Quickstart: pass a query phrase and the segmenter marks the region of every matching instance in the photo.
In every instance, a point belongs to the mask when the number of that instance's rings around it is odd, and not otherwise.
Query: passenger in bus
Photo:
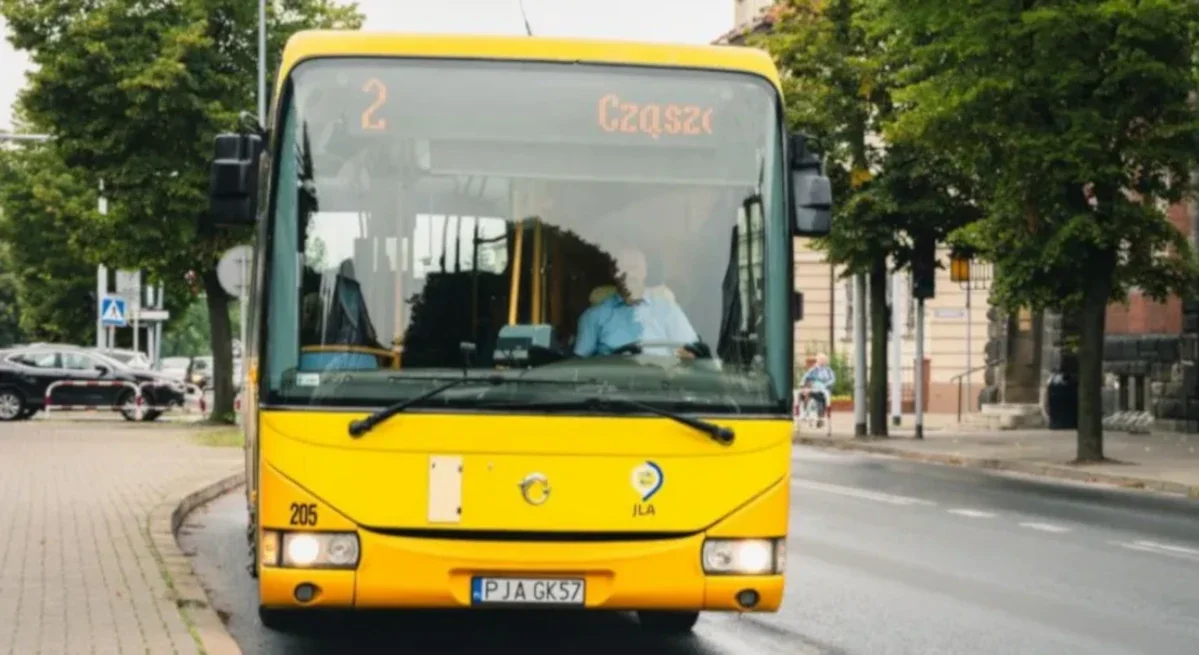
[[[656,293],[648,293],[646,286],[648,267],[645,254],[636,248],[628,247],[618,252],[616,257],[617,275],[616,292],[600,300],[580,316],[574,347],[575,356],[586,357],[611,354],[623,346],[631,344],[667,341],[676,344],[694,344],[700,340],[686,315],[666,289],[658,288]],[[647,346],[642,351],[648,354],[670,354],[670,348]],[[675,352],[680,358],[694,358],[694,354],[680,346]]]

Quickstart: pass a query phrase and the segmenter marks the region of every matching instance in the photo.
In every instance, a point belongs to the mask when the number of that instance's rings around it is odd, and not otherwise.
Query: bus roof
[[[327,56],[404,56],[410,57],[500,59],[598,63],[712,69],[752,73],[769,80],[776,88],[780,88],[779,75],[771,57],[762,50],[738,46],[670,44],[623,41],[515,36],[409,34],[336,30],[309,30],[298,32],[290,38],[284,50],[276,97],[280,95],[282,81],[295,65],[306,59]]]

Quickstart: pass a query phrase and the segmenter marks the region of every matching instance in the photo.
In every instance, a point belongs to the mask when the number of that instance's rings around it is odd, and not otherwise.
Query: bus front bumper
[[[605,610],[776,611],[783,601],[784,575],[705,574],[701,555],[706,537],[702,534],[667,540],[627,542],[518,542],[454,540],[393,536],[359,530],[360,556],[356,570],[259,567],[260,604],[269,608],[460,608],[481,607],[472,596],[474,578],[557,578],[583,581],[582,603],[558,605],[539,603],[535,607]],[[775,547],[785,552],[785,540],[777,540]],[[775,570],[784,569],[781,560]]]

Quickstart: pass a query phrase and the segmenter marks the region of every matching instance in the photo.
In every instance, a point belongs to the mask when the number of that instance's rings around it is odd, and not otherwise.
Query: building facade
[[[926,410],[932,412],[956,412],[960,401],[964,411],[969,409],[969,397],[976,397],[988,380],[985,354],[989,332],[987,293],[985,287],[969,289],[950,280],[947,249],[940,248],[937,254],[944,268],[939,271],[936,283],[936,297],[925,302],[924,355],[928,365],[927,378]],[[830,264],[823,253],[813,248],[809,239],[797,239],[795,251],[795,285],[804,293],[805,319],[795,324],[796,364],[802,366],[817,353],[825,353],[852,362],[854,354],[852,322],[852,280],[844,277],[845,268]],[[897,275],[889,290],[892,303],[897,303],[900,356],[905,404],[910,406],[914,396],[916,339],[915,321],[916,313],[909,275],[905,272]],[[735,0],[735,27],[715,42],[719,44],[740,45],[752,34],[768,32],[777,16],[779,7],[768,0]]]
[[[928,363],[927,412],[977,411],[980,402],[1043,403],[1045,385],[1054,373],[1072,368],[1065,336],[1070,333],[1070,322],[1052,313],[1023,312],[1006,316],[989,305],[989,269],[974,269],[984,274],[970,284],[950,280],[948,248],[938,248],[937,255],[943,267],[937,274],[936,297],[925,302],[924,354]],[[1158,303],[1133,290],[1125,303],[1113,303],[1108,309],[1105,366],[1109,381],[1108,410],[1143,410],[1176,427],[1195,429],[1199,424],[1199,301],[1187,302],[1175,296]],[[805,318],[795,326],[797,364],[801,366],[816,352],[830,353],[853,362],[852,315],[852,280],[843,277],[844,268],[833,265],[805,239],[795,240],[795,283],[805,296]],[[904,397],[911,399],[915,381],[915,308],[909,275],[902,272],[891,286],[891,299],[898,307]],[[768,0],[734,0],[734,28],[716,40],[716,44],[741,45],[750,35],[769,32],[783,7]],[[1199,207],[1189,201],[1167,208],[1170,221],[1196,244],[1199,240]]]
[[[734,0],[734,17],[733,26],[737,27],[750,24],[754,21],[759,18],[762,13],[774,4],[773,0]]]

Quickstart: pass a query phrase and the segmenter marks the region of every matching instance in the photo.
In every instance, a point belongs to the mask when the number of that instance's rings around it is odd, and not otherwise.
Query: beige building
[[[985,346],[988,338],[987,290],[966,288],[950,280],[948,249],[941,248],[937,254],[946,270],[939,271],[936,283],[936,297],[925,302],[924,356],[928,362],[928,412],[956,412],[958,407],[960,378],[963,411],[970,407],[967,397],[976,398],[984,385]],[[808,239],[797,239],[795,255],[795,285],[805,296],[805,317],[795,328],[796,353],[801,367],[806,357],[818,352],[834,353],[853,361],[854,351],[852,324],[852,279],[841,279],[844,267],[829,265],[822,252],[813,249]],[[896,276],[892,300],[898,304],[898,325],[905,405],[914,400],[916,338],[916,304],[912,297],[910,275],[905,271]]]
[[[973,290],[950,280],[949,249],[939,248],[938,258],[944,268],[937,273],[936,297],[925,302],[924,356],[928,362],[927,410],[931,412],[956,412],[960,400],[964,412],[977,405],[977,396],[985,385],[985,354],[988,337],[988,294],[985,284],[976,283]],[[809,239],[797,239],[795,254],[795,285],[805,295],[805,318],[795,326],[797,366],[804,366],[808,358],[819,352],[831,353],[852,363],[854,354],[852,322],[852,280],[841,278],[843,267],[830,265],[821,252],[812,249]],[[916,335],[916,306],[911,294],[911,279],[906,271],[898,275],[892,286],[898,308],[898,325],[905,411],[910,411],[914,398]],[[734,27],[716,43],[735,44],[741,42],[748,33],[769,31],[774,19],[771,0],[733,0],[735,10]]]
[[[768,8],[774,4],[773,0],[734,0],[734,27],[741,27],[749,25],[752,21],[756,19]]]

